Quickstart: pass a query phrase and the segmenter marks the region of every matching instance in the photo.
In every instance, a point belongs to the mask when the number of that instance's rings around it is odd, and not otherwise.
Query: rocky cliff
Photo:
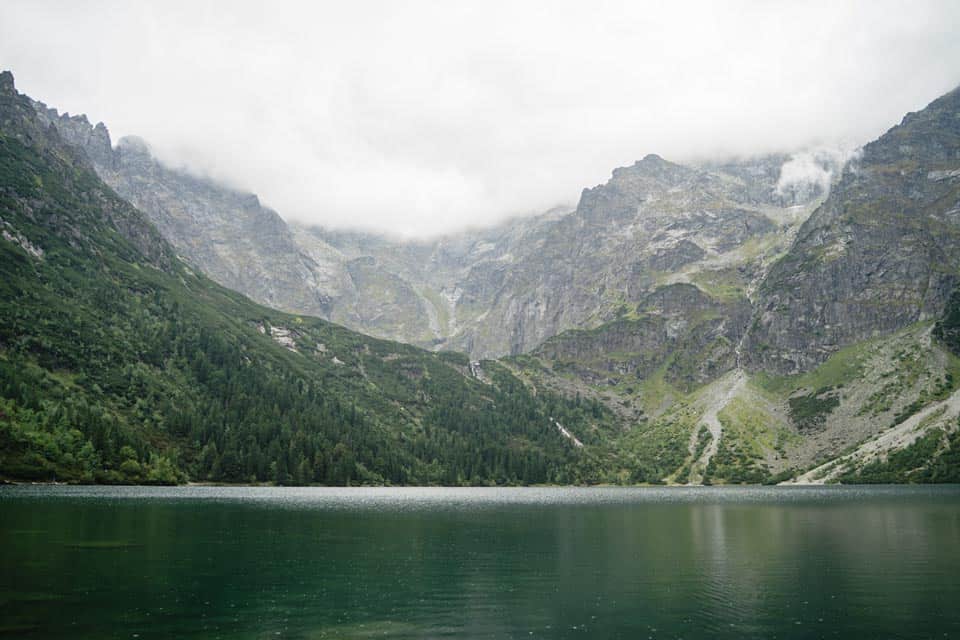
[[[631,311],[660,285],[690,281],[720,297],[742,296],[758,279],[765,264],[787,247],[796,228],[823,194],[818,187],[785,200],[777,194],[778,168],[790,159],[785,156],[729,161],[703,168],[683,166],[650,154],[633,165],[615,170],[609,183],[585,190],[575,211],[512,221],[496,228],[419,243],[401,243],[368,234],[336,232],[320,229],[301,229],[298,237],[302,246],[332,246],[353,261],[365,256],[368,268],[401,278],[415,295],[408,298],[423,310],[420,326],[431,328],[434,345],[470,352],[475,358],[527,352],[565,329],[594,327]],[[412,305],[402,317],[415,318],[416,306]]]
[[[660,287],[631,315],[585,331],[566,331],[550,339],[528,356],[511,360],[531,384],[600,400],[618,412],[626,424],[618,446],[644,459],[671,460],[652,472],[671,482],[737,481],[862,482],[944,481],[957,477],[950,465],[960,451],[960,362],[957,358],[960,259],[960,89],[938,99],[862,149],[844,169],[824,202],[794,231],[796,240],[778,245],[786,250],[739,263],[733,291],[695,280],[696,290]],[[785,187],[783,170],[770,200],[810,193],[810,188]],[[842,165],[825,163],[820,168],[832,174]],[[629,209],[611,198],[609,207],[622,212]],[[744,273],[752,274],[751,285],[744,286]]]
[[[747,344],[752,367],[784,373],[809,370],[846,344],[888,334],[915,322],[940,316],[960,271],[960,92],[956,89],[917,113],[908,114],[900,124],[864,147],[861,158],[848,166],[826,202],[807,220],[790,250],[771,270],[760,288],[756,315]]]

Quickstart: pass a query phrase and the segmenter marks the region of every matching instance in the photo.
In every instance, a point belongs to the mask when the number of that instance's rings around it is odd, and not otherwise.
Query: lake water
[[[744,638],[960,638],[960,487],[384,489],[20,487],[0,487],[0,638]]]

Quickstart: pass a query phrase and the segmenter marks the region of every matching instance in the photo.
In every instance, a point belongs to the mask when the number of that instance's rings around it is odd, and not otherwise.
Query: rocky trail
[[[710,461],[717,452],[723,429],[718,414],[743,388],[747,379],[746,374],[741,370],[737,369],[723,378],[708,392],[706,408],[690,442],[690,454],[695,456],[699,439],[700,427],[706,426],[712,439],[698,459],[692,463],[688,484],[702,484],[705,472]]]

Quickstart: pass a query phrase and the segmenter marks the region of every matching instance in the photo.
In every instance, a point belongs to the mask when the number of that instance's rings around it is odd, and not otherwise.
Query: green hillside
[[[554,427],[554,418],[576,433],[602,434],[613,420],[599,405],[547,394],[534,395],[501,366],[486,362],[475,376],[465,356],[433,353],[363,336],[320,320],[291,316],[262,307],[190,270],[137,210],[104,186],[86,160],[62,142],[54,129],[41,126],[26,97],[16,93],[10,73],[0,74],[0,478],[49,481],[167,483],[205,481],[348,484],[353,483],[430,484],[596,482],[599,464],[587,448],[577,448]]]

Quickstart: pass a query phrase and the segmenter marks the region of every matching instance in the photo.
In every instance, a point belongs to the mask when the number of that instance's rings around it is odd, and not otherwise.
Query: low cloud
[[[813,195],[828,193],[833,182],[841,173],[844,167],[861,154],[860,148],[842,145],[834,147],[822,147],[810,150],[803,150],[792,154],[789,160],[782,165],[775,192],[789,202],[800,202],[807,201]]]
[[[39,0],[7,0],[0,4],[0,66],[14,70],[20,90],[57,108],[106,122],[115,138],[129,134],[142,136],[161,159],[253,191],[286,218],[335,227],[358,227],[419,236],[446,232],[575,202],[582,188],[606,181],[612,170],[653,152],[676,161],[832,146],[837,139],[862,144],[960,82],[960,3],[886,1],[783,3],[751,1],[666,3],[505,2],[463,3],[422,2],[292,3],[99,2],[67,3]],[[824,181],[827,170],[817,159],[795,158],[784,171],[784,190],[797,180]]]

